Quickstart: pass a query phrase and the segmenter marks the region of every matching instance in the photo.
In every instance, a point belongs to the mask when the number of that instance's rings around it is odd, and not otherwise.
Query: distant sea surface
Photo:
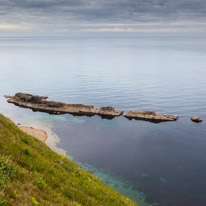
[[[0,38],[0,112],[9,117],[16,123],[31,125],[39,124],[47,126],[59,137],[58,147],[66,151],[68,156],[82,167],[98,176],[101,180],[115,189],[122,194],[129,197],[138,202],[140,206],[149,204],[155,206],[206,206],[206,56],[206,38],[82,38],[22,38]],[[99,106],[111,106],[125,111],[132,110],[148,110],[162,113],[178,115],[180,120],[173,122],[166,122],[158,124],[142,121],[132,120],[130,121],[123,117],[115,118],[111,120],[103,119],[97,116],[91,117],[76,117],[68,114],[64,115],[51,115],[17,107],[7,103],[3,95],[12,95],[17,92],[23,92],[46,96],[51,100],[69,103],[78,103]],[[195,115],[201,116],[205,121],[199,124],[194,123],[189,119]]]

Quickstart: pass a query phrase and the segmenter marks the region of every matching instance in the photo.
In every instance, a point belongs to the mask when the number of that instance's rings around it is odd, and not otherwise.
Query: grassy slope
[[[18,129],[18,127],[10,120],[0,114],[0,166],[3,164],[2,161],[7,162],[6,167],[13,166],[13,176],[8,167],[0,170],[1,179],[2,181],[3,173],[8,176],[7,180],[8,183],[0,181],[0,206],[3,205],[51,205],[86,205],[90,206],[95,205],[116,205],[114,206],[123,205],[136,205],[135,203],[117,193],[116,191],[105,185],[93,175],[81,169],[73,162],[59,155],[54,152],[44,144],[35,138],[26,134]]]

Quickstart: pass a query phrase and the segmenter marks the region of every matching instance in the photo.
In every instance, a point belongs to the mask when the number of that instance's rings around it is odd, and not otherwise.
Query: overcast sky
[[[57,35],[77,33],[202,33],[206,33],[206,0],[0,0],[0,35],[31,34],[53,34]]]

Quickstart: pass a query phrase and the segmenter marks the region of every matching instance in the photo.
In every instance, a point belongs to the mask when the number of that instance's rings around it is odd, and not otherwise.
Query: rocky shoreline
[[[80,116],[89,116],[98,115],[104,118],[112,119],[112,118],[120,116],[123,116],[130,120],[132,119],[136,119],[153,122],[156,123],[168,121],[175,121],[179,118],[175,115],[159,114],[155,112],[149,111],[129,111],[125,114],[123,114],[124,112],[120,110],[116,110],[115,108],[111,107],[102,107],[98,108],[92,105],[72,104],[60,103],[62,102],[47,101],[48,97],[35,95],[24,93],[17,93],[13,96],[4,96],[8,99],[7,101],[8,103],[12,103],[18,106],[32,109],[33,111],[37,111],[46,112],[52,114],[63,114],[67,113]]]

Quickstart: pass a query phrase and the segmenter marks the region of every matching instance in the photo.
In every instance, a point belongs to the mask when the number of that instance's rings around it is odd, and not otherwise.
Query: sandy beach
[[[19,130],[20,129],[24,132],[30,135],[35,137],[41,141],[45,143],[46,139],[47,141],[48,136],[46,132],[42,130],[36,129],[32,127],[23,126],[19,126]]]

